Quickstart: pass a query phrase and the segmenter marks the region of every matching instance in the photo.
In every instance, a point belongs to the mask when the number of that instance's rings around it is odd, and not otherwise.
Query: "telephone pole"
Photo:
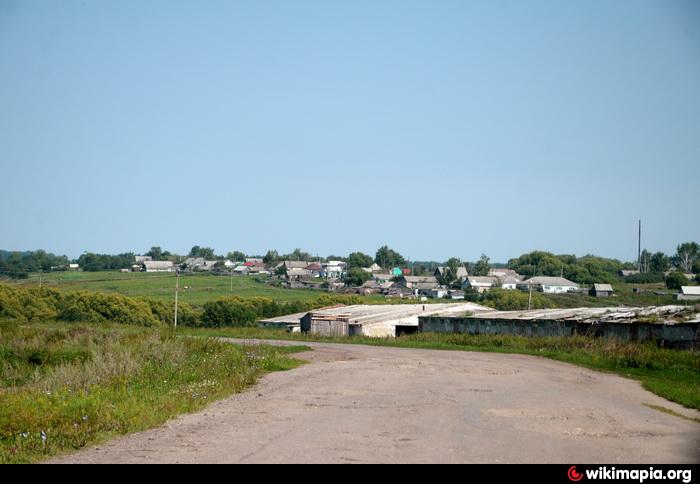
[[[177,328],[178,314],[178,303],[179,281],[179,270],[176,270],[176,283],[175,300],[174,321],[174,328]]]
[[[640,273],[642,272],[642,268],[641,249],[641,219],[639,220],[638,239],[638,269]]]

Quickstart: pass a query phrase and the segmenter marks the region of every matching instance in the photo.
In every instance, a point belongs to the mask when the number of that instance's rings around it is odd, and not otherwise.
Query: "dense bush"
[[[116,294],[108,294],[84,291],[74,292],[59,292],[48,288],[18,289],[5,285],[0,285],[0,318],[30,322],[55,320],[89,322],[109,322],[150,326],[161,324],[160,313],[154,313],[149,303],[141,299],[128,297]]]
[[[479,302],[484,305],[490,307],[500,310],[523,310],[528,309],[529,293],[516,290],[492,289],[482,295]],[[532,309],[542,309],[555,307],[553,303],[548,299],[544,297],[539,293],[533,291],[532,296]]]
[[[253,326],[261,319],[302,312],[339,304],[349,305],[362,303],[362,299],[358,296],[336,295],[323,295],[310,302],[297,301],[293,302],[277,302],[272,299],[263,297],[244,298],[238,297],[223,297],[204,305],[200,325],[207,327],[248,327]]]
[[[665,282],[665,274],[658,272],[650,272],[644,273],[635,274],[625,277],[624,280],[625,282],[635,284],[642,284],[661,283]]]
[[[581,257],[577,257],[573,255],[555,255],[549,252],[535,251],[508,261],[507,266],[519,273],[529,277],[533,275],[559,276],[563,273],[563,277],[580,284],[605,283],[613,283],[618,281],[617,273],[627,266],[618,260],[588,255]]]
[[[86,291],[62,292],[47,288],[22,289],[0,284],[0,319],[34,322],[57,320],[75,322],[108,322],[148,326],[161,325],[172,326],[174,318],[173,304],[142,297],[137,298],[120,295]],[[178,324],[184,326],[224,327],[229,326],[253,326],[261,319],[341,304],[349,305],[362,303],[364,299],[354,295],[323,295],[312,301],[278,302],[270,298],[260,297],[245,298],[237,297],[226,297],[205,304],[202,310],[184,302],[178,304]]]
[[[687,277],[683,274],[679,272],[671,272],[667,277],[665,281],[666,287],[669,289],[673,289],[680,290],[682,286],[686,286],[689,285],[689,281]]]

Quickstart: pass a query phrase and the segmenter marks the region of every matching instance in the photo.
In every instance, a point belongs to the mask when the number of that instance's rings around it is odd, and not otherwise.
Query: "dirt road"
[[[698,419],[700,412],[688,410],[645,391],[634,381],[540,358],[515,355],[401,349],[348,345],[308,344],[316,350],[299,356],[311,363],[293,371],[269,374],[252,390],[215,403],[200,413],[182,416],[160,428],[127,436],[55,461],[71,463],[296,463],[315,462],[346,463],[360,462],[533,463],[631,462],[638,463],[700,463],[700,424],[652,409],[645,405],[658,405]]]

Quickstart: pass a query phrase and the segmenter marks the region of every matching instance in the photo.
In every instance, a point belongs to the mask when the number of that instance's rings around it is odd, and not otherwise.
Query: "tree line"
[[[638,262],[623,262],[619,260],[589,255],[582,256],[555,254],[543,251],[534,251],[509,260],[505,266],[526,277],[539,276],[561,276],[581,284],[618,282],[620,270],[640,270],[639,274],[632,275],[628,280],[637,283],[666,281],[669,269],[676,272],[700,274],[700,246],[696,241],[679,244],[674,254],[644,250]],[[453,257],[442,263],[410,261],[397,251],[385,245],[381,247],[372,255],[357,251],[345,256],[330,255],[326,257],[313,256],[308,252],[298,249],[284,255],[275,250],[268,250],[264,256],[249,255],[241,251],[230,251],[225,254],[217,254],[213,248],[194,245],[187,255],[182,255],[154,246],[143,254],[157,261],[170,260],[179,264],[189,257],[197,257],[209,260],[230,260],[242,262],[249,258],[258,258],[270,266],[285,260],[313,262],[342,261],[347,264],[349,282],[359,285],[371,277],[368,273],[361,270],[376,264],[386,272],[395,268],[408,269],[412,275],[432,275],[438,265],[446,268],[440,276],[442,283],[449,286],[456,282],[458,269],[463,266],[471,276],[487,276],[493,265],[487,255],[483,254],[479,260],[472,262]],[[66,269],[71,261],[64,255],[55,255],[42,250],[22,252],[0,251],[0,273],[5,276],[18,278],[27,277],[27,273]],[[84,271],[95,271],[116,270],[130,267],[135,261],[135,253],[124,253],[115,255],[86,252],[73,261]]]

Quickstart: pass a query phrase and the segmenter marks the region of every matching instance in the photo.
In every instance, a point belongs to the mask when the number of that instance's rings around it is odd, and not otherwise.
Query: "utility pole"
[[[529,285],[529,291],[528,306],[528,310],[531,310],[532,296],[532,291],[533,285],[531,282]],[[533,276],[534,277],[536,277],[536,264],[535,266]]]
[[[176,270],[176,285],[175,300],[174,321],[174,328],[177,328],[178,314],[178,303],[179,281],[179,270]]]
[[[639,220],[638,239],[638,269],[641,274],[642,271],[641,248],[641,219]]]

